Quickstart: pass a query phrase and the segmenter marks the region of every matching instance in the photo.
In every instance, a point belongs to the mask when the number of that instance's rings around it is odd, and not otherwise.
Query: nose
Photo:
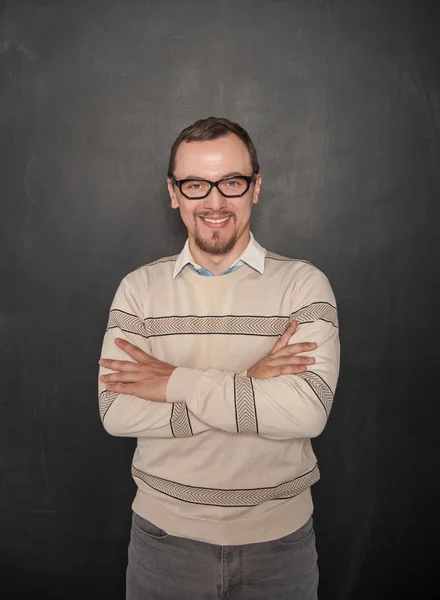
[[[227,205],[227,198],[220,194],[220,193],[216,187],[213,187],[209,195],[203,200],[204,208],[213,210],[214,211],[218,211],[225,208]]]

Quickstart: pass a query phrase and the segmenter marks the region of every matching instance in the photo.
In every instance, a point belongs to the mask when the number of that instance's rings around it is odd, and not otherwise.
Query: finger
[[[136,395],[138,388],[136,385],[128,383],[109,383],[105,385],[107,390],[112,392],[125,394],[132,395]]]
[[[142,350],[140,348],[121,338],[115,338],[115,344],[139,363],[150,356]]]
[[[281,375],[294,374],[299,374],[303,373],[308,369],[302,365],[282,365],[275,367],[267,367],[267,371],[265,372],[264,376],[261,375],[256,378],[262,378],[264,379],[277,377]]]
[[[139,382],[142,378],[142,374],[130,373],[125,373],[119,372],[121,373],[116,373],[104,375],[100,376],[100,380],[105,383],[109,382],[114,383],[122,382],[129,383],[135,383]]]
[[[273,367],[284,365],[297,365],[297,366],[314,364],[317,360],[313,357],[297,356],[287,356],[281,357],[271,360],[268,366]]]
[[[139,365],[137,362],[129,361],[124,361],[113,359],[101,359],[97,362],[102,366],[108,369],[116,371],[136,371],[139,369]]]
[[[284,332],[280,337],[274,346],[272,350],[271,354],[277,351],[285,346],[295,332],[298,326],[298,321],[293,320],[288,326]]]
[[[288,345],[279,350],[275,353],[272,352],[270,356],[274,357],[283,356],[287,356],[297,354],[304,352],[309,352],[317,348],[317,344],[313,342],[302,342],[300,343],[292,344],[288,344]]]
[[[295,374],[299,374],[307,371],[307,367],[303,365],[283,365],[285,366],[278,367],[278,375]]]

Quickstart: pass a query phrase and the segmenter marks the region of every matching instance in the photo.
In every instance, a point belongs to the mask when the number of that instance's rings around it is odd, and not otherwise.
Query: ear
[[[177,198],[175,190],[175,186],[173,185],[172,181],[168,176],[167,181],[167,186],[171,201],[171,206],[174,210],[175,209],[179,208],[179,204]]]
[[[262,175],[260,174],[256,174],[255,177],[255,182],[252,200],[253,204],[257,204],[259,200],[259,195],[261,187],[262,181]]]

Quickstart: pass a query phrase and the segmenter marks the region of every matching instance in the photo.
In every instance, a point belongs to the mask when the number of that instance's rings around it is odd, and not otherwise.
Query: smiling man
[[[213,117],[198,121],[181,132],[171,148],[167,183],[172,207],[179,210],[189,236],[180,255],[166,257],[136,269],[122,280],[112,304],[100,362],[99,393],[100,416],[106,429],[112,435],[138,438],[131,471],[138,488],[133,504],[133,516],[127,573],[127,599],[232,600],[313,600],[317,599],[318,571],[313,524],[311,487],[320,477],[311,442],[325,427],[333,401],[339,369],[339,343],[336,304],[329,282],[322,272],[307,262],[275,254],[259,245],[250,230],[252,206],[258,202],[262,181],[255,147],[244,128],[226,119]]]
[[[217,276],[229,267],[232,261],[241,255],[249,244],[250,221],[252,205],[258,202],[262,176],[258,172],[258,163],[252,165],[249,151],[242,139],[236,135],[232,134],[213,140],[195,143],[179,143],[176,150],[174,144],[169,173],[168,186],[173,208],[179,208],[181,216],[188,230],[190,249],[196,262],[208,264],[212,273]],[[196,169],[197,175],[193,174]]]

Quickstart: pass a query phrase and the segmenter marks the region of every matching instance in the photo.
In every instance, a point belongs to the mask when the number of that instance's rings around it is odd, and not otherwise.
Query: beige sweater
[[[327,278],[311,264],[266,252],[263,275],[247,264],[225,276],[203,277],[185,266],[174,280],[173,271],[178,256],[167,257],[135,270],[122,280],[112,304],[101,357],[132,360],[114,344],[115,337],[123,337],[158,359],[177,367],[170,378],[164,403],[151,402],[132,396],[107,392],[103,383],[99,382],[99,407],[104,427],[111,435],[137,437],[137,445],[132,464],[132,474],[138,488],[133,504],[134,511],[171,534],[221,545],[243,544],[276,539],[302,527],[313,511],[310,488],[320,477],[310,439],[319,435],[325,427],[332,404],[339,370],[339,346],[337,312],[334,296]],[[246,370],[271,351],[278,337],[293,318],[301,323],[290,342],[315,341],[319,348],[307,354],[315,356],[316,362],[303,374],[260,379],[246,377]],[[112,371],[100,367],[100,375]]]

